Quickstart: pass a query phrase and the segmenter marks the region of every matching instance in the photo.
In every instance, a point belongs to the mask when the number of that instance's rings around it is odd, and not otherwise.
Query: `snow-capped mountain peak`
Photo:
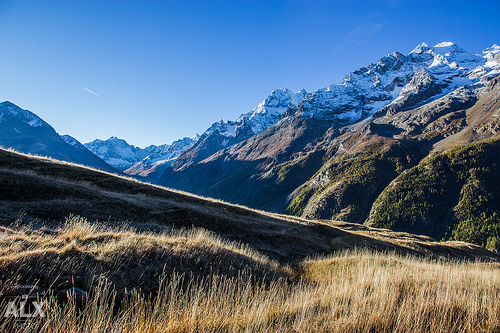
[[[466,84],[482,84],[480,78],[486,75],[496,75],[500,71],[499,46],[495,45],[485,50],[480,54],[468,52],[453,42],[443,42],[430,47],[425,43],[420,44],[407,55],[398,52],[394,52],[383,57],[378,61],[361,68],[349,74],[337,85],[333,84],[318,90],[307,96],[302,106],[302,116],[332,121],[341,124],[348,124],[368,116],[380,109],[395,102],[404,102],[407,107],[414,104],[416,100],[424,98],[429,99],[436,98]]]
[[[289,110],[297,107],[306,97],[309,94],[303,89],[295,93],[287,88],[280,88],[272,91],[270,94],[248,113],[243,114],[235,120],[223,121],[222,119],[214,123],[203,133],[197,138],[186,154],[182,154],[180,158],[175,163],[180,160],[181,165],[185,161],[192,163],[203,160],[203,158],[224,148],[232,146],[257,134],[262,132],[278,122],[285,114]]]
[[[175,141],[170,145],[166,144],[158,146],[152,145],[145,148],[137,147],[129,144],[124,140],[113,136],[106,140],[101,140],[97,139],[91,142],[84,144],[84,146],[109,164],[121,170],[127,170],[126,173],[133,175],[147,175],[151,168],[164,164],[177,158],[183,150],[189,147],[197,136],[193,138],[185,138]]]
[[[483,58],[487,59],[487,61],[484,66],[486,67],[495,68],[499,71],[500,61],[500,46],[496,44],[495,43],[492,47],[487,48],[481,52],[483,53],[482,54]]]
[[[288,89],[284,88],[280,88],[274,90],[258,105],[250,112],[239,117],[236,122],[235,135],[236,133],[236,129],[242,130],[246,127],[250,127],[253,134],[257,134],[271,126],[278,121],[281,116],[289,109],[296,106],[302,102],[307,95],[307,92],[303,89],[295,93]]]
[[[500,46],[496,44],[493,44],[492,46],[483,50],[482,53],[483,57],[487,58],[488,59],[492,58],[499,53],[500,53]]]
[[[169,145],[167,144],[156,146],[150,151],[148,155],[124,171],[128,174],[136,176],[150,177],[148,178],[153,181],[162,175],[166,168],[168,168],[181,153],[192,145],[199,136],[192,137],[194,138],[185,137],[175,141]]]
[[[424,42],[420,44],[411,51],[410,54],[421,54],[425,52],[430,50],[430,47]]]
[[[44,125],[44,121],[32,112],[25,110],[21,108],[9,101],[1,102],[0,123],[4,117],[4,115],[8,115],[26,123],[32,127],[41,127]]]
[[[249,113],[245,114],[247,115],[252,114],[252,116],[256,114],[268,112],[271,109],[282,109],[287,108],[291,106],[296,105],[302,101],[307,93],[304,89],[303,89],[296,93],[294,93],[290,90],[285,88],[274,89],[257,107],[256,107]]]
[[[463,53],[467,52],[456,44],[452,42],[443,42],[436,44],[433,48],[433,52],[447,56],[451,56],[452,54]]]
[[[84,146],[109,164],[119,169],[124,170],[146,157],[153,148],[152,146],[142,149],[129,144],[124,140],[113,136],[106,140],[97,139],[91,142],[83,144]]]
[[[180,139],[173,142],[170,145],[166,144],[158,146],[147,156],[140,162],[152,164],[158,163],[163,164],[173,160],[179,156],[181,152],[190,146],[194,142],[192,138],[185,137],[185,138]]]
[[[444,42],[438,44],[432,48],[432,54],[434,55],[434,59],[433,63],[431,67],[442,65],[448,66],[454,69],[458,69],[462,68],[470,70],[474,68],[483,63],[483,59],[481,55],[468,52],[463,49],[454,43],[448,42]]]
[[[280,88],[272,91],[265,99],[249,112],[240,116],[236,121],[224,121],[221,119],[210,126],[199,138],[202,139],[212,135],[221,135],[228,138],[224,142],[228,145],[242,140],[259,133],[276,123],[285,112],[289,109],[296,106],[302,102],[308,93],[303,89],[295,93],[288,89],[284,88]]]

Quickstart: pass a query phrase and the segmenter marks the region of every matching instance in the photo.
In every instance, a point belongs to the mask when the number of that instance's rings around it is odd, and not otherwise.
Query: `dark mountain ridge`
[[[51,157],[59,160],[76,163],[111,172],[119,172],[87,149],[75,139],[68,136],[62,137],[55,131],[53,127],[36,115],[28,110],[24,110],[11,102],[5,101],[0,104],[0,145],[6,148],[11,148],[24,153]]]

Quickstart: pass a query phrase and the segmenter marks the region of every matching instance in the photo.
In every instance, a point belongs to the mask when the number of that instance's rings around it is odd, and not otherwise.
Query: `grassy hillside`
[[[498,256],[480,247],[464,242],[435,242],[428,237],[342,222],[310,221],[295,217],[267,213],[187,194],[66,163],[0,150],[0,281],[0,313],[5,313],[9,297],[28,293],[44,301],[46,315],[21,323],[12,315],[0,321],[0,331],[33,332],[239,332],[251,331],[366,332],[382,331],[411,332],[444,331],[495,332],[500,329],[500,306],[497,301],[500,290]]]
[[[61,297],[47,296],[46,317],[28,321],[22,328],[14,328],[12,317],[0,323],[1,331],[36,332],[40,331],[57,332],[304,332],[496,332],[500,329],[500,305],[498,298],[500,287],[500,265],[496,263],[462,263],[424,260],[415,257],[365,251],[348,251],[324,258],[304,261],[295,279],[279,279],[263,282],[252,275],[253,271],[234,276],[214,274],[196,279],[185,275],[159,275],[155,295],[151,297],[130,289],[118,295],[113,287],[103,281],[91,288],[83,303],[74,293]],[[122,281],[128,281],[126,274]],[[118,271],[110,270],[111,275]]]
[[[500,139],[455,147],[442,153],[436,154],[422,161],[419,165],[404,172],[387,187],[375,203],[367,223],[374,226],[415,233],[426,234],[438,239],[452,239],[470,242],[491,248],[500,248],[500,174]]]
[[[23,225],[30,224],[36,228],[43,227],[53,230],[61,226],[69,215],[78,215],[88,220],[105,222],[109,226],[120,227],[126,220],[131,228],[138,231],[168,232],[182,228],[203,228],[228,240],[242,243],[272,259],[294,264],[309,256],[329,254],[341,249],[361,247],[394,250],[404,253],[424,254],[433,256],[448,255],[473,258],[477,255],[492,255],[477,248],[464,253],[452,246],[446,251],[437,250],[429,240],[419,237],[409,237],[405,243],[399,241],[396,233],[378,233],[373,229],[367,229],[338,227],[333,223],[326,224],[287,216],[271,214],[167,189],[83,167],[42,158],[36,158],[0,149],[0,223],[10,227],[16,220]]]
[[[95,278],[105,279],[121,294],[127,288],[135,288],[146,294],[157,292],[160,275],[184,274],[195,279],[213,274],[235,277],[244,272],[260,280],[272,279],[291,276],[290,269],[243,245],[226,241],[211,232],[201,229],[181,230],[161,233],[145,232],[139,233],[128,227],[112,228],[101,223],[91,223],[80,217],[68,217],[65,224],[54,230],[35,230],[25,227],[1,228],[0,279],[4,282],[16,277],[16,285],[28,285],[37,280],[37,292],[51,290],[59,292],[72,287],[88,290],[96,283]]]

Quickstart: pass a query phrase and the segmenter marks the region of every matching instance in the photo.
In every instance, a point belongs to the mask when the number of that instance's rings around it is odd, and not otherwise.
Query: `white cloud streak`
[[[83,88],[83,89],[92,94],[100,98],[102,98],[100,95],[91,90],[87,88]]]

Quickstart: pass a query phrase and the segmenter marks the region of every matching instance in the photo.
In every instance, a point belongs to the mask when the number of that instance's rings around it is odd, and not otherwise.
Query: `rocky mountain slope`
[[[161,183],[168,186],[276,212],[287,212],[310,218],[335,219],[363,223],[368,217],[372,204],[388,184],[405,170],[416,165],[433,150],[443,150],[459,144],[498,137],[498,107],[500,63],[500,47],[495,45],[478,54],[465,51],[454,43],[441,43],[433,47],[422,43],[407,55],[396,52],[350,74],[338,85],[331,85],[309,94],[296,106],[292,105],[274,125],[254,136],[211,154],[202,155],[194,149],[197,143],[182,153],[161,178]]]
[[[295,107],[304,100],[307,95],[305,89],[295,93],[287,89],[281,88],[273,91],[258,105],[254,109],[247,113],[242,115],[235,121],[223,121],[222,119],[212,125],[196,139],[195,143],[179,156],[172,164],[172,169],[177,170],[184,169],[199,162],[220,150],[252,137],[260,133],[276,123],[290,108]]]
[[[25,110],[10,102],[6,101],[0,104],[0,145],[6,148],[12,148],[21,152],[51,157],[59,160],[76,163],[111,172],[119,172],[91,152],[75,139],[69,136],[60,136],[54,129],[54,128],[32,112]]]

